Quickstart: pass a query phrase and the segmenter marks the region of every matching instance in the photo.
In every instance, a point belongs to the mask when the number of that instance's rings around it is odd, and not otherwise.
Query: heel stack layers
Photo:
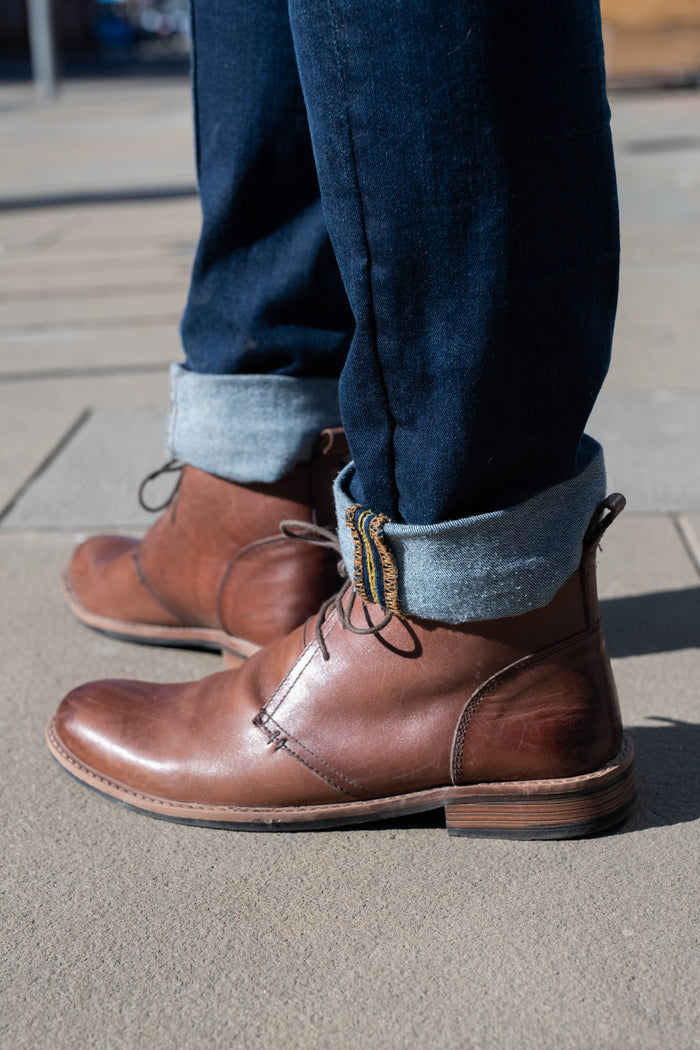
[[[552,839],[575,838],[600,832],[625,820],[633,807],[636,796],[632,741],[624,736],[621,751],[610,763],[598,770],[578,777],[549,780],[477,785],[465,788],[458,799],[445,805],[446,825],[449,835],[527,839]]]

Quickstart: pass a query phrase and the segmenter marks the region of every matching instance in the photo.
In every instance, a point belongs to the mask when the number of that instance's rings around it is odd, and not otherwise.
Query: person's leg
[[[602,461],[582,431],[608,366],[616,301],[619,248],[617,202],[597,0],[516,4],[436,1],[419,5],[375,4],[370,15],[365,0],[290,0],[292,25],[329,229],[358,325],[341,379],[341,410],[355,465],[343,483],[342,514],[354,503],[392,519],[386,530],[402,564],[403,610],[452,622],[520,612],[547,601],[579,562],[581,537],[604,492]],[[449,585],[463,575],[461,601],[448,605]],[[528,512],[501,512],[543,493]],[[353,551],[348,532],[341,528],[347,564]],[[510,600],[494,601],[494,588],[511,592]],[[501,511],[495,522],[473,518]],[[402,530],[399,523],[432,528]]]
[[[445,805],[451,829],[557,838],[603,829],[627,816],[634,794],[630,744],[624,738],[595,594],[595,552],[599,539],[625,502],[618,496],[604,501],[601,453],[581,432],[607,363],[616,292],[617,246],[615,191],[604,93],[599,19],[593,0],[564,5],[434,1],[416,5],[360,0],[289,0],[327,220],[358,327],[342,379],[341,402],[355,460],[336,486],[341,542],[352,583],[311,622],[251,659],[240,671],[179,687],[148,688],[150,718],[168,728],[144,740],[140,730],[142,684],[88,684],[66,697],[47,733],[52,752],[77,778],[148,813],[228,826],[329,825]]]
[[[326,229],[291,36],[286,0],[195,0],[192,5],[193,87],[197,166],[203,221],[181,331],[186,365],[173,367],[169,443],[172,454],[203,470],[237,482],[274,482],[310,456],[319,430],[340,424],[336,387],[352,331],[352,316]]]
[[[94,537],[77,549],[64,577],[64,593],[73,612],[86,624],[131,641],[222,648],[245,655],[301,623],[338,584],[331,558],[306,551],[279,536],[279,520],[291,516],[331,526],[334,516],[330,485],[346,454],[342,435],[330,430],[340,422],[337,386],[352,328],[352,317],[325,225],[285,0],[194,0],[192,5],[195,127],[202,227],[182,329],[187,362],[172,367],[169,451],[186,464],[173,511],[165,514],[141,542],[125,537]]]

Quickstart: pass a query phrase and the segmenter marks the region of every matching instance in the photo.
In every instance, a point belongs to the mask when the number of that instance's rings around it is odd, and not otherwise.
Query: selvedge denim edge
[[[377,564],[386,559],[387,547],[396,569],[396,597],[400,613],[453,624],[519,615],[547,605],[580,563],[583,538],[593,513],[606,494],[606,479],[602,447],[587,434],[582,441],[579,457],[580,471],[572,478],[542,492],[521,503],[496,512],[430,525],[384,523],[381,527],[382,549],[375,554]],[[336,479],[334,491],[342,556],[351,579],[362,572],[357,556],[357,530],[351,525],[358,512],[348,490],[355,466],[351,462]]]
[[[340,424],[337,380],[332,378],[301,378],[277,375],[217,375],[194,373],[177,363],[170,367],[170,405],[166,441],[167,454],[207,472],[238,483],[277,482],[299,464],[310,461],[320,430]]]

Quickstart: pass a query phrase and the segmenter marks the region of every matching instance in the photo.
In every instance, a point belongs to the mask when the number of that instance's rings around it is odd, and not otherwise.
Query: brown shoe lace
[[[174,458],[144,478],[139,487],[138,498],[141,507],[148,512],[155,513],[164,510],[173,503],[179,491],[182,480],[185,463]],[[145,499],[145,491],[148,485],[162,475],[180,472],[174,487],[164,502],[158,505],[149,505]]]
[[[324,661],[330,660],[330,654],[322,631],[323,625],[330,610],[334,608],[342,628],[358,635],[375,635],[386,627],[393,618],[394,613],[386,610],[384,619],[380,622],[364,628],[355,626],[350,620],[357,596],[341,556],[337,568],[340,576],[345,579],[339,591],[323,602],[317,615],[315,630],[315,636]],[[280,523],[280,532],[286,537],[293,540],[310,543],[341,554],[339,541],[335,532],[313,523],[289,519]],[[344,602],[349,590],[352,594],[346,608]]]

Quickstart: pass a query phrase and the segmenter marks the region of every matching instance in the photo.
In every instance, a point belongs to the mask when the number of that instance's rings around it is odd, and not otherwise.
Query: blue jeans
[[[597,0],[461,0],[193,0],[195,112],[203,225],[182,332],[187,364],[174,370],[170,444],[185,460],[237,481],[272,480],[309,455],[316,430],[343,418],[354,462],[336,486],[344,554],[363,549],[350,507],[363,507],[398,569],[400,609],[451,621],[514,614],[546,602],[575,566],[585,525],[604,489],[602,455],[582,431],[607,369],[617,295],[619,244],[616,192]],[[451,586],[437,569],[449,557]],[[507,533],[513,539],[505,552],[496,540]],[[437,541],[448,529],[449,553]]]

